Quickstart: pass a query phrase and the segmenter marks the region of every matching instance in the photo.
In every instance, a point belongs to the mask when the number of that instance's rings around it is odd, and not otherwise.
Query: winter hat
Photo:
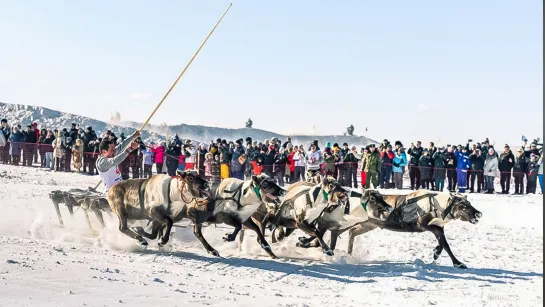
[[[326,143],[326,148],[331,148],[331,143],[329,142]]]
[[[342,146],[348,146],[348,143],[345,142],[345,144],[344,142]]]
[[[402,147],[403,146],[401,142],[400,141],[396,141],[395,144],[395,146],[399,146]]]

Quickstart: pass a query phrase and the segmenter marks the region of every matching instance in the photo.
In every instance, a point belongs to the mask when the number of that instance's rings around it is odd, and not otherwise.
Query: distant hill
[[[54,129],[70,128],[72,123],[78,124],[83,128],[90,125],[99,135],[109,129],[118,135],[123,132],[127,135],[140,128],[141,123],[126,121],[119,121],[112,124],[83,116],[71,114],[36,106],[2,103],[0,101],[0,118],[6,118],[11,125],[18,124],[25,126],[36,120],[40,128],[44,127]],[[208,143],[218,138],[233,140],[249,137],[257,141],[262,141],[276,137],[283,141],[288,136],[272,132],[258,129],[248,128],[233,129],[181,124],[168,127],[169,137],[178,134],[183,140],[188,138],[200,142]],[[304,135],[291,135],[292,142],[296,144],[303,144],[307,146],[314,140],[318,140],[321,148],[325,146],[326,142],[336,143],[340,145],[344,142],[358,146],[364,146],[370,144],[378,144],[378,142],[363,136],[327,135],[314,136]],[[163,126],[147,125],[141,135],[145,142],[152,141],[164,140],[167,127]]]

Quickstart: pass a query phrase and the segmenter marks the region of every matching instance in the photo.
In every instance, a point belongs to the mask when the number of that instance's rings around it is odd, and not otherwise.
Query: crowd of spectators
[[[323,147],[315,141],[309,145],[294,144],[289,137],[283,142],[276,138],[259,142],[249,138],[230,141],[222,139],[196,145],[192,140],[183,140],[176,135],[168,144],[164,142],[144,144],[139,138],[140,146],[119,167],[123,178],[148,178],[154,173],[165,173],[174,176],[177,169],[195,169],[212,181],[232,177],[242,179],[263,173],[275,178],[280,185],[304,180],[316,172],[337,178],[343,185],[357,188],[361,186],[368,188],[399,189],[405,188],[403,178],[408,173],[409,188],[413,190],[422,189],[457,192],[510,194],[512,179],[514,183],[514,194],[536,194],[538,181],[543,192],[543,169],[542,146],[537,139],[528,146],[527,140],[513,151],[508,144],[499,153],[488,140],[477,142],[470,140],[465,144],[436,147],[432,141],[425,149],[420,142],[411,143],[407,150],[399,140],[392,145],[386,138],[381,144],[373,144],[360,148],[349,144],[326,143]],[[110,139],[117,143],[125,138],[122,132],[119,136],[108,130],[100,137],[90,126],[83,129],[76,124],[60,130],[39,129],[38,123],[34,122],[23,129],[20,125],[11,126],[2,118],[0,130],[0,163],[44,168],[55,171],[74,172],[90,175],[96,175],[95,163],[99,153],[99,144],[104,139]],[[495,178],[499,178],[501,191],[494,191]]]

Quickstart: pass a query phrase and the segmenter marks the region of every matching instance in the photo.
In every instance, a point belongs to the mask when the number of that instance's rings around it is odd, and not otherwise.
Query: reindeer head
[[[326,194],[327,192],[328,202],[333,203],[346,202],[348,199],[348,194],[350,191],[350,189],[344,187],[336,180],[332,176],[328,176],[322,179],[322,189]]]
[[[177,170],[177,175],[187,188],[187,190],[191,193],[192,197],[197,198],[210,198],[210,193],[208,181],[201,177],[197,171],[193,170],[187,170],[183,171]]]
[[[458,193],[456,194],[450,193],[450,197],[448,201],[448,205],[442,213],[442,217],[444,220],[447,216],[453,219],[459,219],[462,221],[468,221],[473,224],[477,224],[479,220],[482,216],[482,213],[473,207],[467,199],[467,195],[465,195]]]
[[[393,207],[386,203],[381,194],[376,190],[362,188],[361,202],[365,206],[369,217],[371,218],[384,220],[393,209]]]
[[[264,174],[260,175],[253,175],[252,178],[253,186],[256,191],[260,196],[262,201],[266,203],[272,203],[275,205],[281,203],[280,197],[281,198],[286,195],[286,190],[281,187],[271,178]]]

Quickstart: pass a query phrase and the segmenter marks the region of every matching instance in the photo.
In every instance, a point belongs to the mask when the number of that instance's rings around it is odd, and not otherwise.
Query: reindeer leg
[[[243,225],[252,230],[256,232],[257,236],[258,236],[257,241],[261,246],[267,253],[271,258],[276,259],[278,258],[272,251],[270,246],[266,240],[265,239],[258,225],[257,226],[251,218],[244,222]]]
[[[242,230],[242,225],[239,221],[232,217],[228,215],[222,215],[222,219],[223,223],[224,223],[235,228],[233,232],[231,233],[227,233],[225,238],[223,236],[223,240],[227,242],[231,242],[235,240],[240,231],[240,234],[239,243],[242,244],[244,234],[244,230]]]
[[[284,238],[289,236],[291,234],[297,229],[295,228],[290,228],[286,227]]]
[[[160,206],[153,206],[150,211],[150,212],[149,216],[155,220],[156,221],[161,223],[161,226],[165,228],[164,232],[159,239],[159,246],[163,246],[167,244],[169,240],[171,231],[173,226],[173,222],[172,219],[165,214]]]
[[[432,226],[428,226],[424,229],[431,231],[436,237],[438,241],[440,246],[445,250],[446,250],[452,261],[455,267],[460,268],[467,269],[467,266],[461,262],[454,256],[446,239],[443,228],[435,225],[430,225]]]
[[[251,217],[252,221],[258,226],[259,230],[263,237],[265,237],[265,233],[267,222],[266,220],[263,224],[260,220],[253,218],[255,217]],[[263,244],[262,243],[258,236],[258,243],[261,244]]]
[[[330,239],[330,243],[329,243],[331,250],[335,250],[336,245],[338,237],[342,234],[345,230],[341,231],[331,231]]]
[[[355,237],[365,233],[374,229],[378,227],[379,226],[369,220],[357,225],[350,229],[349,234],[348,251],[347,249],[348,254],[352,254]]]
[[[312,235],[308,238],[304,237],[299,237],[298,239],[299,243],[301,243],[303,245],[307,245],[311,243],[312,241],[316,239],[316,237]]]
[[[215,256],[219,257],[220,255],[218,251],[211,247],[202,234],[202,224],[195,224],[193,227],[193,231],[195,235],[198,239],[203,245],[207,251],[209,253]]]
[[[146,238],[153,240],[157,239],[158,235],[160,238],[163,234],[164,225],[160,224],[160,223],[155,221],[151,221],[152,225],[152,231],[151,233],[147,233],[143,228],[144,227],[137,226],[139,227],[133,227],[133,231]]]
[[[433,255],[434,260],[437,260],[440,256],[443,250],[443,247],[440,245],[439,245],[435,247],[433,251],[434,252]]]
[[[140,235],[128,228],[127,222],[128,218],[126,213],[124,212],[120,212],[118,213],[119,221],[119,230],[126,235],[138,241],[140,245],[146,246],[148,245],[147,241]]]
[[[324,243],[323,237],[323,233],[322,233],[317,229],[306,222],[303,222],[299,224],[299,229],[300,229],[309,235],[313,236],[318,239],[319,242],[322,247],[322,251],[327,255],[329,256],[333,256],[334,254],[333,252],[325,242]],[[300,242],[296,244],[299,247],[307,247],[305,246],[301,246]]]

